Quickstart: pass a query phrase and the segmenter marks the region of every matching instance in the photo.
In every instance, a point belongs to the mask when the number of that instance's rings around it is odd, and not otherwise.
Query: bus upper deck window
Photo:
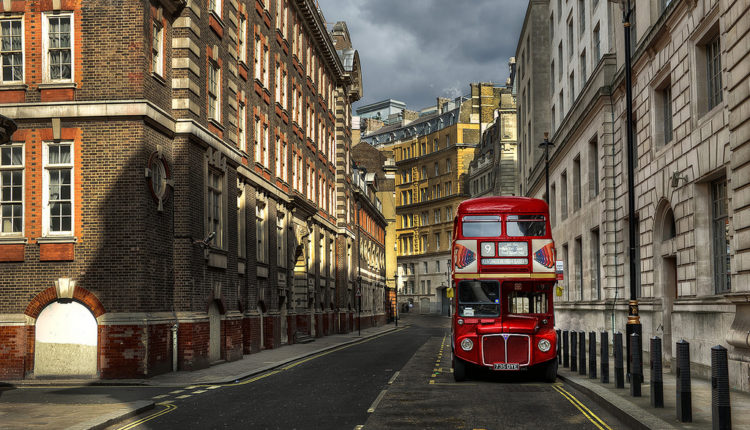
[[[506,228],[508,236],[515,237],[529,236],[534,237],[542,237],[546,235],[546,221],[544,215],[509,215],[507,218]]]
[[[462,235],[465,237],[500,237],[502,230],[501,216],[475,216],[464,216],[462,220]]]

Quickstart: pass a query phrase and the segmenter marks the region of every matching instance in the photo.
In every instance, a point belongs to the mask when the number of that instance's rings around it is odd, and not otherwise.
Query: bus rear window
[[[494,317],[499,316],[500,306],[500,284],[496,281],[461,281],[458,285],[458,315],[464,317]]]
[[[498,216],[464,216],[462,220],[462,235],[465,237],[500,237],[502,230],[501,218]]]
[[[508,312],[512,314],[541,314],[548,312],[547,294],[543,292],[511,292],[508,298]]]
[[[511,237],[542,237],[546,236],[546,221],[544,215],[508,215],[506,225],[507,235]]]

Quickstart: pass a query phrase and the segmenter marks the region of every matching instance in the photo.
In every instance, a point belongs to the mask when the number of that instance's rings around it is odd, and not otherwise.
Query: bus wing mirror
[[[454,289],[452,287],[448,287],[446,291],[446,297],[449,298],[453,298],[454,296]]]

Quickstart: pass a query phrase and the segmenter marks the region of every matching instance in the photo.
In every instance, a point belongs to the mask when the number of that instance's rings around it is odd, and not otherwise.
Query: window
[[[500,286],[498,281],[460,281],[458,285],[458,315],[464,317],[492,317],[499,316],[500,306]]]
[[[422,166],[421,169],[421,177],[420,179],[424,180],[428,178],[427,173],[427,168],[426,166]]]
[[[727,184],[726,177],[711,183],[712,217],[712,224],[711,228],[712,242],[713,266],[715,290],[717,294],[725,293],[731,290],[730,244],[729,229],[730,227],[728,215],[727,190]]]
[[[434,164],[434,168],[435,176],[439,176],[439,164],[437,162]]]
[[[508,215],[506,223],[506,234],[511,237],[542,237],[546,235],[546,218],[542,215]]]
[[[550,186],[550,197],[549,202],[550,218],[551,224],[553,227],[556,223],[556,186],[553,182]]]
[[[600,243],[599,231],[598,227],[591,231],[591,261],[593,266],[592,271],[592,286],[595,291],[597,300],[602,300],[601,291],[601,274]]]
[[[264,88],[269,88],[270,83],[269,79],[270,57],[269,48],[267,42],[263,46],[263,69],[262,80]]]
[[[708,102],[708,109],[709,111],[719,104],[722,100],[722,87],[720,37],[717,34],[713,39],[706,44],[706,58],[707,74],[706,87]]]
[[[24,167],[23,146],[19,145],[4,145],[0,147],[0,234],[23,233],[23,179]]]
[[[440,235],[439,233],[435,233],[434,235],[435,239],[435,250],[438,251],[440,250]],[[438,268],[439,266],[439,261],[437,264]],[[439,271],[439,268],[436,270]]]
[[[588,155],[589,153],[589,199],[594,199],[599,193],[599,166],[598,143],[596,135],[588,144],[589,148]]]
[[[673,137],[673,126],[671,82],[667,79],[664,83],[660,84],[660,87],[656,88],[653,95],[654,101],[653,117],[654,121],[653,131],[654,137],[654,145],[657,150],[661,148],[672,141]]]
[[[70,81],[73,77],[73,28],[72,13],[52,13],[44,15],[46,19],[42,28],[47,32],[43,37],[43,48],[45,52],[43,60],[46,64],[44,65],[45,81]]]
[[[453,219],[452,212],[452,208],[447,206],[445,214],[446,216],[445,221],[447,222],[451,222]]]
[[[593,35],[593,44],[594,64],[598,63],[601,57],[601,51],[600,44],[601,46],[600,26],[598,22],[594,28]]]
[[[208,80],[209,78],[208,101],[208,118],[220,123],[221,114],[220,111],[220,104],[221,96],[220,92],[221,80],[221,72],[218,64],[212,61],[209,61],[209,73]]]
[[[561,80],[563,75],[562,76],[563,66],[563,48],[562,41],[561,41],[558,46],[558,80]]]
[[[208,175],[207,198],[208,205],[207,216],[207,225],[208,227],[206,236],[215,233],[214,242],[215,246],[219,248],[223,248],[223,213],[222,192],[223,174],[217,170],[209,169]]]
[[[462,222],[462,235],[465,237],[498,237],[501,235],[502,225],[500,216],[480,215],[468,215],[463,217]]]
[[[254,78],[259,81],[261,81],[262,73],[262,43],[259,35],[256,34],[253,52],[254,77]]]
[[[568,88],[570,99],[569,103],[571,107],[572,108],[576,98],[575,87],[575,79],[574,72],[571,72],[571,73],[569,77],[569,86]]]
[[[23,82],[23,43],[22,18],[13,18],[9,19],[0,20],[0,53],[2,57],[2,83]]]
[[[585,30],[586,24],[586,18],[585,1],[583,0],[578,0],[579,18],[579,30],[580,34],[583,34]]]
[[[578,291],[578,299],[583,301],[583,267],[582,238],[578,236],[575,240],[575,250],[576,254],[575,259],[575,272],[576,284]]]
[[[277,233],[277,265],[281,267],[287,267],[286,258],[287,260],[286,251],[287,248],[286,243],[286,236],[285,232],[286,220],[285,213],[282,211],[277,211],[277,221],[276,225]]]
[[[582,86],[583,88],[583,84],[586,82],[587,76],[587,67],[586,56],[586,52],[585,50],[581,53],[580,58],[580,69]]]
[[[435,138],[433,140],[433,152],[434,152],[438,150],[438,140],[439,139]]]
[[[256,254],[257,262],[262,263],[267,263],[267,240],[266,210],[267,210],[265,201],[261,200],[256,200],[256,237],[257,243]]]
[[[573,160],[573,210],[575,211],[581,208],[581,156],[577,155]]]
[[[567,199],[567,173],[563,172],[561,175],[561,219],[563,220],[567,219],[568,214]]]
[[[209,3],[209,8],[210,12],[214,13],[216,16],[221,17],[222,4],[222,0],[210,0]]]
[[[161,76],[163,76],[163,28],[161,24],[155,21],[152,24],[152,40],[151,46],[152,72]]]
[[[446,173],[450,173],[451,171],[452,166],[451,163],[451,159],[447,159],[449,160],[446,160]]]
[[[440,260],[436,260],[435,263],[435,271],[436,273],[440,272]],[[439,233],[437,236],[439,237]],[[439,246],[438,247],[439,249]]]
[[[548,312],[548,308],[547,295],[542,292],[520,291],[512,291],[508,296],[508,312],[512,314],[524,314],[528,313],[533,314],[542,314]]]
[[[572,18],[569,18],[567,23],[568,29],[568,36],[567,40],[568,44],[568,53],[569,57],[572,57],[574,52],[574,36],[573,23]]]
[[[239,102],[239,110],[238,133],[238,143],[240,151],[247,151],[247,142],[246,129],[247,121],[246,106],[244,102]]]
[[[247,63],[247,48],[246,44],[247,26],[247,20],[245,15],[239,14],[238,35],[238,44],[239,60],[243,63]]]
[[[570,301],[569,280],[569,275],[570,271],[569,266],[569,250],[568,245],[566,242],[562,247],[562,253],[563,267],[564,277],[563,286],[566,296],[566,301]]]
[[[263,129],[260,117],[254,116],[253,126],[254,144],[254,162],[260,163],[262,159],[262,129]]]
[[[45,180],[43,197],[44,219],[43,227],[45,233],[49,235],[73,235],[73,178],[73,147],[72,142],[62,142],[60,143],[46,143],[44,147],[45,151],[44,156]]]
[[[271,133],[270,127],[266,121],[263,125],[262,148],[262,158],[261,162],[265,167],[270,169],[269,156],[270,158],[269,149],[271,137],[270,135]]]
[[[238,253],[237,251],[238,258],[245,259],[247,254],[246,233],[246,206],[244,188],[244,184],[239,181],[237,191],[237,232],[238,236],[237,245]]]
[[[665,11],[672,1],[673,0],[659,0],[660,7],[660,11],[663,13]]]
[[[555,84],[555,66],[554,59],[551,63],[550,68],[550,86],[551,92],[554,92]]]
[[[424,262],[423,263],[423,273],[428,273],[428,262],[426,261]]]

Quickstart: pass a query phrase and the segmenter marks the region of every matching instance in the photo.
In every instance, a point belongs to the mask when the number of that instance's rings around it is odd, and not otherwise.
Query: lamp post
[[[358,288],[356,296],[357,297],[358,307],[358,335],[362,336],[361,335],[361,293],[362,279],[361,275],[357,277],[358,284]]]
[[[548,140],[549,133],[545,131],[544,136],[544,141],[539,144],[539,147],[543,147],[545,151],[545,182],[546,186],[545,191],[545,201],[549,204],[550,195],[549,194],[549,161],[548,157],[549,147],[555,145]]]
[[[640,340],[642,333],[642,329],[638,311],[637,288],[637,267],[635,243],[636,239],[634,182],[635,168],[635,155],[633,134],[632,99],[631,32],[630,20],[632,15],[631,0],[608,0],[620,4],[623,13],[625,64],[626,111],[627,165],[628,209],[629,264],[630,282],[630,296],[626,329],[626,334],[629,340],[632,334],[638,334]],[[629,341],[626,342],[628,351],[627,370],[628,379],[631,379],[631,361],[632,353]]]

